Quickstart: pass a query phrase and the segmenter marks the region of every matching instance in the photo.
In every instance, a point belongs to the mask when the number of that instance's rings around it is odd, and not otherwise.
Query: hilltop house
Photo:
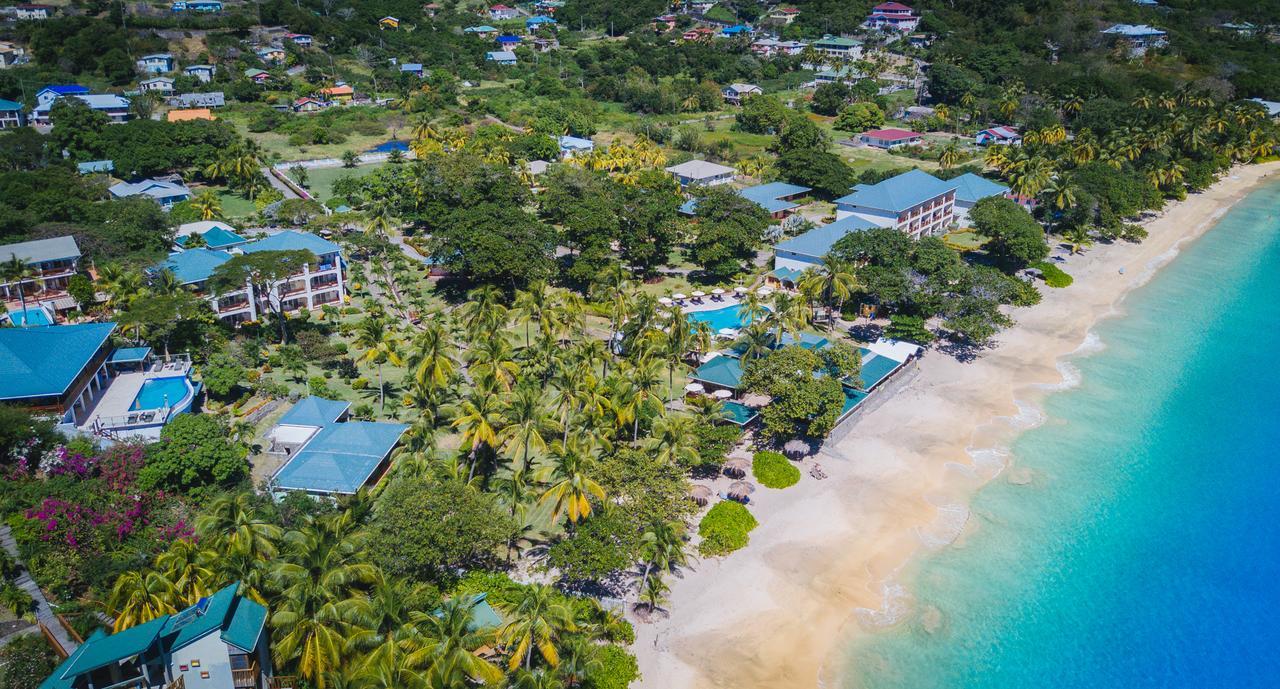
[[[6,41],[0,41],[0,69],[6,69],[16,65],[25,63],[28,59],[24,48],[14,43]]]
[[[517,64],[517,57],[515,53],[510,51],[490,51],[486,53],[486,61],[493,62],[503,66],[512,66]]]
[[[128,687],[134,689],[181,689],[185,687],[208,689],[281,689],[293,687],[292,678],[274,677],[269,648],[270,637],[265,628],[268,609],[247,597],[238,595],[239,583],[233,583],[177,613],[165,615],[111,635],[99,629],[55,669],[54,673],[40,685],[39,689],[96,689],[104,687]]]
[[[827,35],[811,44],[820,55],[841,60],[850,61],[859,59],[862,54],[862,43],[856,39]]]
[[[553,27],[557,24],[556,20],[550,17],[540,15],[531,17],[525,20],[526,32],[531,33],[545,27]]]
[[[114,94],[75,94],[70,96],[79,99],[92,109],[106,114],[112,123],[121,123],[129,120],[131,116],[129,110],[129,100]],[[32,114],[32,119],[36,125],[51,125],[50,113],[55,103],[65,95],[59,94],[41,102],[38,94],[38,104]]]
[[[693,160],[665,168],[665,171],[672,175],[679,183],[682,189],[698,186],[713,186],[730,183],[736,174],[734,168],[712,163],[704,160]]]
[[[319,94],[329,100],[337,102],[344,102],[351,101],[354,97],[354,88],[347,84],[340,83],[332,87],[320,89]]]
[[[0,401],[56,415],[61,419],[84,415],[110,379],[106,364],[113,350],[109,338],[116,328],[115,323],[95,323],[55,326],[43,322],[48,327],[0,328]],[[30,325],[38,324],[29,320]]]
[[[500,51],[512,51],[521,43],[521,38],[516,35],[500,35],[495,39]]]
[[[193,77],[202,83],[209,83],[214,79],[216,71],[215,67],[211,65],[192,65],[184,68],[183,72],[185,75]]]
[[[156,77],[139,82],[139,89],[143,92],[155,92],[164,95],[173,93],[174,89],[174,79],[169,77]]]
[[[399,72],[410,74],[421,78],[424,73],[424,66],[420,63],[402,63],[399,67]]]
[[[497,35],[499,30],[489,25],[480,25],[478,26],[472,26],[464,28],[464,34],[471,34],[483,39],[487,39]]]
[[[292,33],[288,33],[284,37],[291,41],[296,45],[303,48],[310,48],[313,44],[313,38],[310,34]]]
[[[389,466],[391,453],[408,427],[404,424],[348,420],[350,403],[312,396],[302,399],[281,417],[268,436],[269,444],[267,452],[290,457],[272,477],[269,484],[271,492],[279,498],[289,491],[301,491],[314,496],[350,495],[379,482]]]
[[[559,151],[561,159],[569,159],[580,153],[591,153],[594,149],[594,143],[589,139],[565,135],[558,138]]]
[[[919,133],[902,129],[888,128],[864,132],[858,136],[858,141],[865,145],[887,150],[908,145],[917,145],[923,142],[923,135]]]
[[[914,14],[909,6],[896,2],[886,2],[873,7],[871,12],[863,24],[865,28],[884,31],[910,32],[915,30],[920,18]]]
[[[325,101],[312,97],[302,97],[295,100],[292,104],[292,109],[296,112],[308,113],[322,110],[332,105]]]
[[[16,257],[35,271],[33,276],[19,282],[5,282],[0,279],[0,290],[7,305],[13,305],[20,301],[18,295],[19,286],[28,299],[65,297],[68,280],[77,272],[81,255],[75,240],[71,235],[23,242],[0,246],[0,263],[7,262]]]
[[[171,122],[183,122],[201,120],[205,120],[212,121],[218,119],[209,108],[189,108],[187,109],[177,109],[171,110],[166,113],[166,121]]]
[[[661,34],[672,30],[676,27],[677,21],[676,15],[670,14],[666,14],[654,18],[651,25],[655,33]]]
[[[837,221],[854,215],[881,227],[891,227],[917,238],[938,234],[954,222],[954,205],[958,184],[954,181],[944,181],[916,169],[872,185],[861,184],[854,187],[852,193],[835,200]]]
[[[220,91],[215,92],[182,94],[171,97],[168,101],[169,105],[180,108],[195,108],[199,107],[208,108],[224,107],[225,103],[225,98],[224,93]]]
[[[1147,25],[1116,24],[1101,32],[1105,35],[1115,38],[1121,45],[1126,46],[1130,57],[1142,57],[1148,50],[1161,48],[1167,45],[1167,32]]]
[[[754,95],[759,95],[763,93],[762,89],[758,86],[753,84],[734,83],[722,88],[722,94],[725,102],[735,105],[740,105],[744,98]]]
[[[385,16],[378,21],[380,30],[394,29],[398,29],[401,21],[397,18],[392,16]]]
[[[494,21],[503,21],[513,19],[519,16],[518,10],[509,6],[498,4],[489,8],[488,13],[489,18]]]
[[[706,27],[696,27],[687,31],[682,34],[682,40],[687,41],[691,41],[710,40],[716,33],[714,30]]]
[[[722,38],[735,38],[741,36],[749,36],[753,33],[753,29],[749,26],[740,24],[722,28],[720,34]]]
[[[244,76],[257,84],[263,84],[271,80],[271,74],[265,70],[254,68],[249,68],[244,71]]]
[[[255,53],[264,63],[271,64],[278,64],[283,63],[286,58],[286,54],[283,48],[271,46],[256,49]]]
[[[752,53],[764,57],[772,57],[776,55],[797,55],[801,53],[807,44],[800,41],[783,41],[772,38],[762,38],[753,42],[750,46]]]
[[[175,67],[175,61],[173,55],[168,53],[158,53],[143,56],[137,61],[137,65],[140,71],[150,74],[161,74],[172,72]]]
[[[0,99],[0,129],[4,129],[25,126],[26,120],[24,109],[22,104],[17,102],[4,99]]]
[[[190,189],[180,183],[154,179],[145,179],[138,182],[120,182],[107,189],[114,198],[126,198],[136,196],[143,196],[151,198],[161,205],[166,210],[176,204],[189,199],[192,195]]]
[[[36,21],[45,20],[51,17],[56,10],[56,7],[50,5],[25,3],[14,6],[14,15],[18,21]]]
[[[780,23],[784,25],[791,25],[800,14],[800,10],[794,7],[777,7],[767,15],[769,20]]]

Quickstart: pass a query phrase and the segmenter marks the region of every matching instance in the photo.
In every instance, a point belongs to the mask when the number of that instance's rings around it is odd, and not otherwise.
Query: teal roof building
[[[317,496],[350,495],[380,479],[389,463],[391,453],[408,427],[404,424],[345,420],[349,406],[346,402],[311,396],[301,400],[282,417],[270,434],[271,445],[268,451],[292,456],[271,479],[273,493],[278,495],[292,491],[301,491]]]
[[[64,411],[78,399],[91,380],[103,367],[111,352],[110,336],[116,329],[116,323],[89,323],[85,324],[16,328],[0,328],[0,400],[40,409]]]
[[[237,593],[240,585],[235,582],[177,613],[162,616],[109,636],[100,628],[62,662],[41,685],[39,689],[97,689],[114,686],[132,686],[157,689],[176,686],[179,681],[185,686],[224,689],[265,686],[272,673],[266,629],[267,608]]]

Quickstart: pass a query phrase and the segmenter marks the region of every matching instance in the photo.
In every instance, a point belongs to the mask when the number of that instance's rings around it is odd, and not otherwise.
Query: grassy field
[[[217,192],[222,208],[222,215],[228,219],[235,218],[246,218],[255,214],[257,209],[253,201],[247,199],[239,194],[224,188],[217,188]]]
[[[362,177],[372,173],[385,165],[381,164],[365,165],[352,168],[339,167],[311,169],[307,171],[308,189],[317,200],[323,202],[332,197],[332,188],[335,181],[342,177]]]

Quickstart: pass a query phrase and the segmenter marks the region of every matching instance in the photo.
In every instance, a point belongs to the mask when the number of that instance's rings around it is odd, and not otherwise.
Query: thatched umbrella
[[[734,481],[729,487],[728,492],[728,496],[735,500],[742,500],[754,492],[755,486],[751,483],[744,481]]]
[[[713,492],[709,486],[699,484],[692,487],[688,493],[691,500],[700,506],[705,506],[708,502]]]
[[[783,452],[789,457],[803,457],[811,453],[812,449],[808,443],[798,439],[794,439],[787,442],[783,447]]]
[[[770,403],[772,400],[771,396],[761,393],[747,393],[742,396],[741,401],[745,406],[754,407],[762,407]]]
[[[739,458],[733,458],[724,462],[723,471],[726,475],[736,478],[744,477],[751,464],[750,460]]]

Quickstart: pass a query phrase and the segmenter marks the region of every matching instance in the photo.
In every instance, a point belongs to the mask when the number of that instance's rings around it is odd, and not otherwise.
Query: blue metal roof
[[[736,190],[737,194],[755,203],[771,214],[788,210],[798,207],[796,202],[780,200],[785,196],[790,196],[811,192],[811,188],[780,182],[772,182]],[[697,198],[687,200],[678,211],[687,215],[695,215],[697,206]]]
[[[70,679],[88,672],[137,655],[149,649],[156,641],[169,619],[170,615],[165,615],[144,623],[99,639],[92,643],[85,642],[87,647],[69,666],[62,670],[61,679]]]
[[[341,248],[338,244],[314,234],[288,230],[245,245],[240,249],[246,253],[250,253],[273,250],[309,250],[318,256],[331,253],[341,253]]]
[[[904,211],[955,189],[958,185],[953,181],[944,181],[918,169],[914,169],[873,185],[861,185],[852,193],[836,200],[837,207],[844,206],[856,206],[898,212]]]
[[[72,325],[0,329],[0,400],[53,396],[61,396],[105,344],[116,327],[116,323],[89,323]]]
[[[336,422],[350,408],[350,403],[313,396],[309,396],[298,401],[276,424],[281,425],[294,425],[322,427]]]
[[[776,268],[772,274],[780,280],[795,282],[802,276],[804,271],[790,268]]]
[[[110,172],[114,170],[114,164],[112,160],[100,160],[98,161],[93,161],[78,163],[77,169],[80,174],[84,174],[104,172]]]
[[[204,240],[208,248],[214,250],[223,249],[245,243],[247,239],[221,226],[215,226],[202,233],[198,233]],[[176,238],[175,242],[184,247],[189,240],[189,235]]]
[[[556,20],[547,16],[534,16],[526,19],[526,26],[532,26],[542,24],[557,24]]]
[[[324,427],[287,463],[275,474],[274,481],[280,490],[302,490],[315,492],[353,494],[363,486],[395,446],[408,426],[403,424],[353,421],[331,424]]]
[[[826,255],[837,241],[850,233],[874,228],[876,225],[857,216],[850,216],[836,222],[816,228],[798,236],[782,242],[775,246],[775,251],[781,250],[819,259]]]
[[[1009,187],[979,176],[973,173],[967,173],[950,180],[957,185],[955,197],[957,201],[975,203],[984,198],[1002,195],[1009,191]]]
[[[488,25],[481,25],[477,26],[472,26],[464,29],[464,33],[492,33],[497,32],[497,29]]]
[[[40,90],[43,91],[47,90],[60,95],[65,95],[86,94],[90,92],[90,88],[76,84],[68,84],[66,85],[49,85]]]
[[[863,359],[860,376],[862,383],[859,389],[865,391],[869,391],[879,384],[903,364],[898,361],[882,355],[872,355]]]
[[[743,369],[740,361],[736,358],[728,356],[717,356],[699,367],[690,377],[694,380],[701,381],[736,390],[741,384]]]
[[[122,348],[115,350],[108,359],[108,363],[134,363],[144,361],[151,352],[152,348],[148,346],[138,347]]]
[[[219,251],[206,248],[194,248],[172,254],[158,268],[171,270],[183,284],[190,284],[204,281],[208,279],[216,268],[232,259],[231,255],[223,251]]]
[[[595,144],[589,139],[565,135],[560,137],[558,141],[559,147],[563,150],[592,150]]]

